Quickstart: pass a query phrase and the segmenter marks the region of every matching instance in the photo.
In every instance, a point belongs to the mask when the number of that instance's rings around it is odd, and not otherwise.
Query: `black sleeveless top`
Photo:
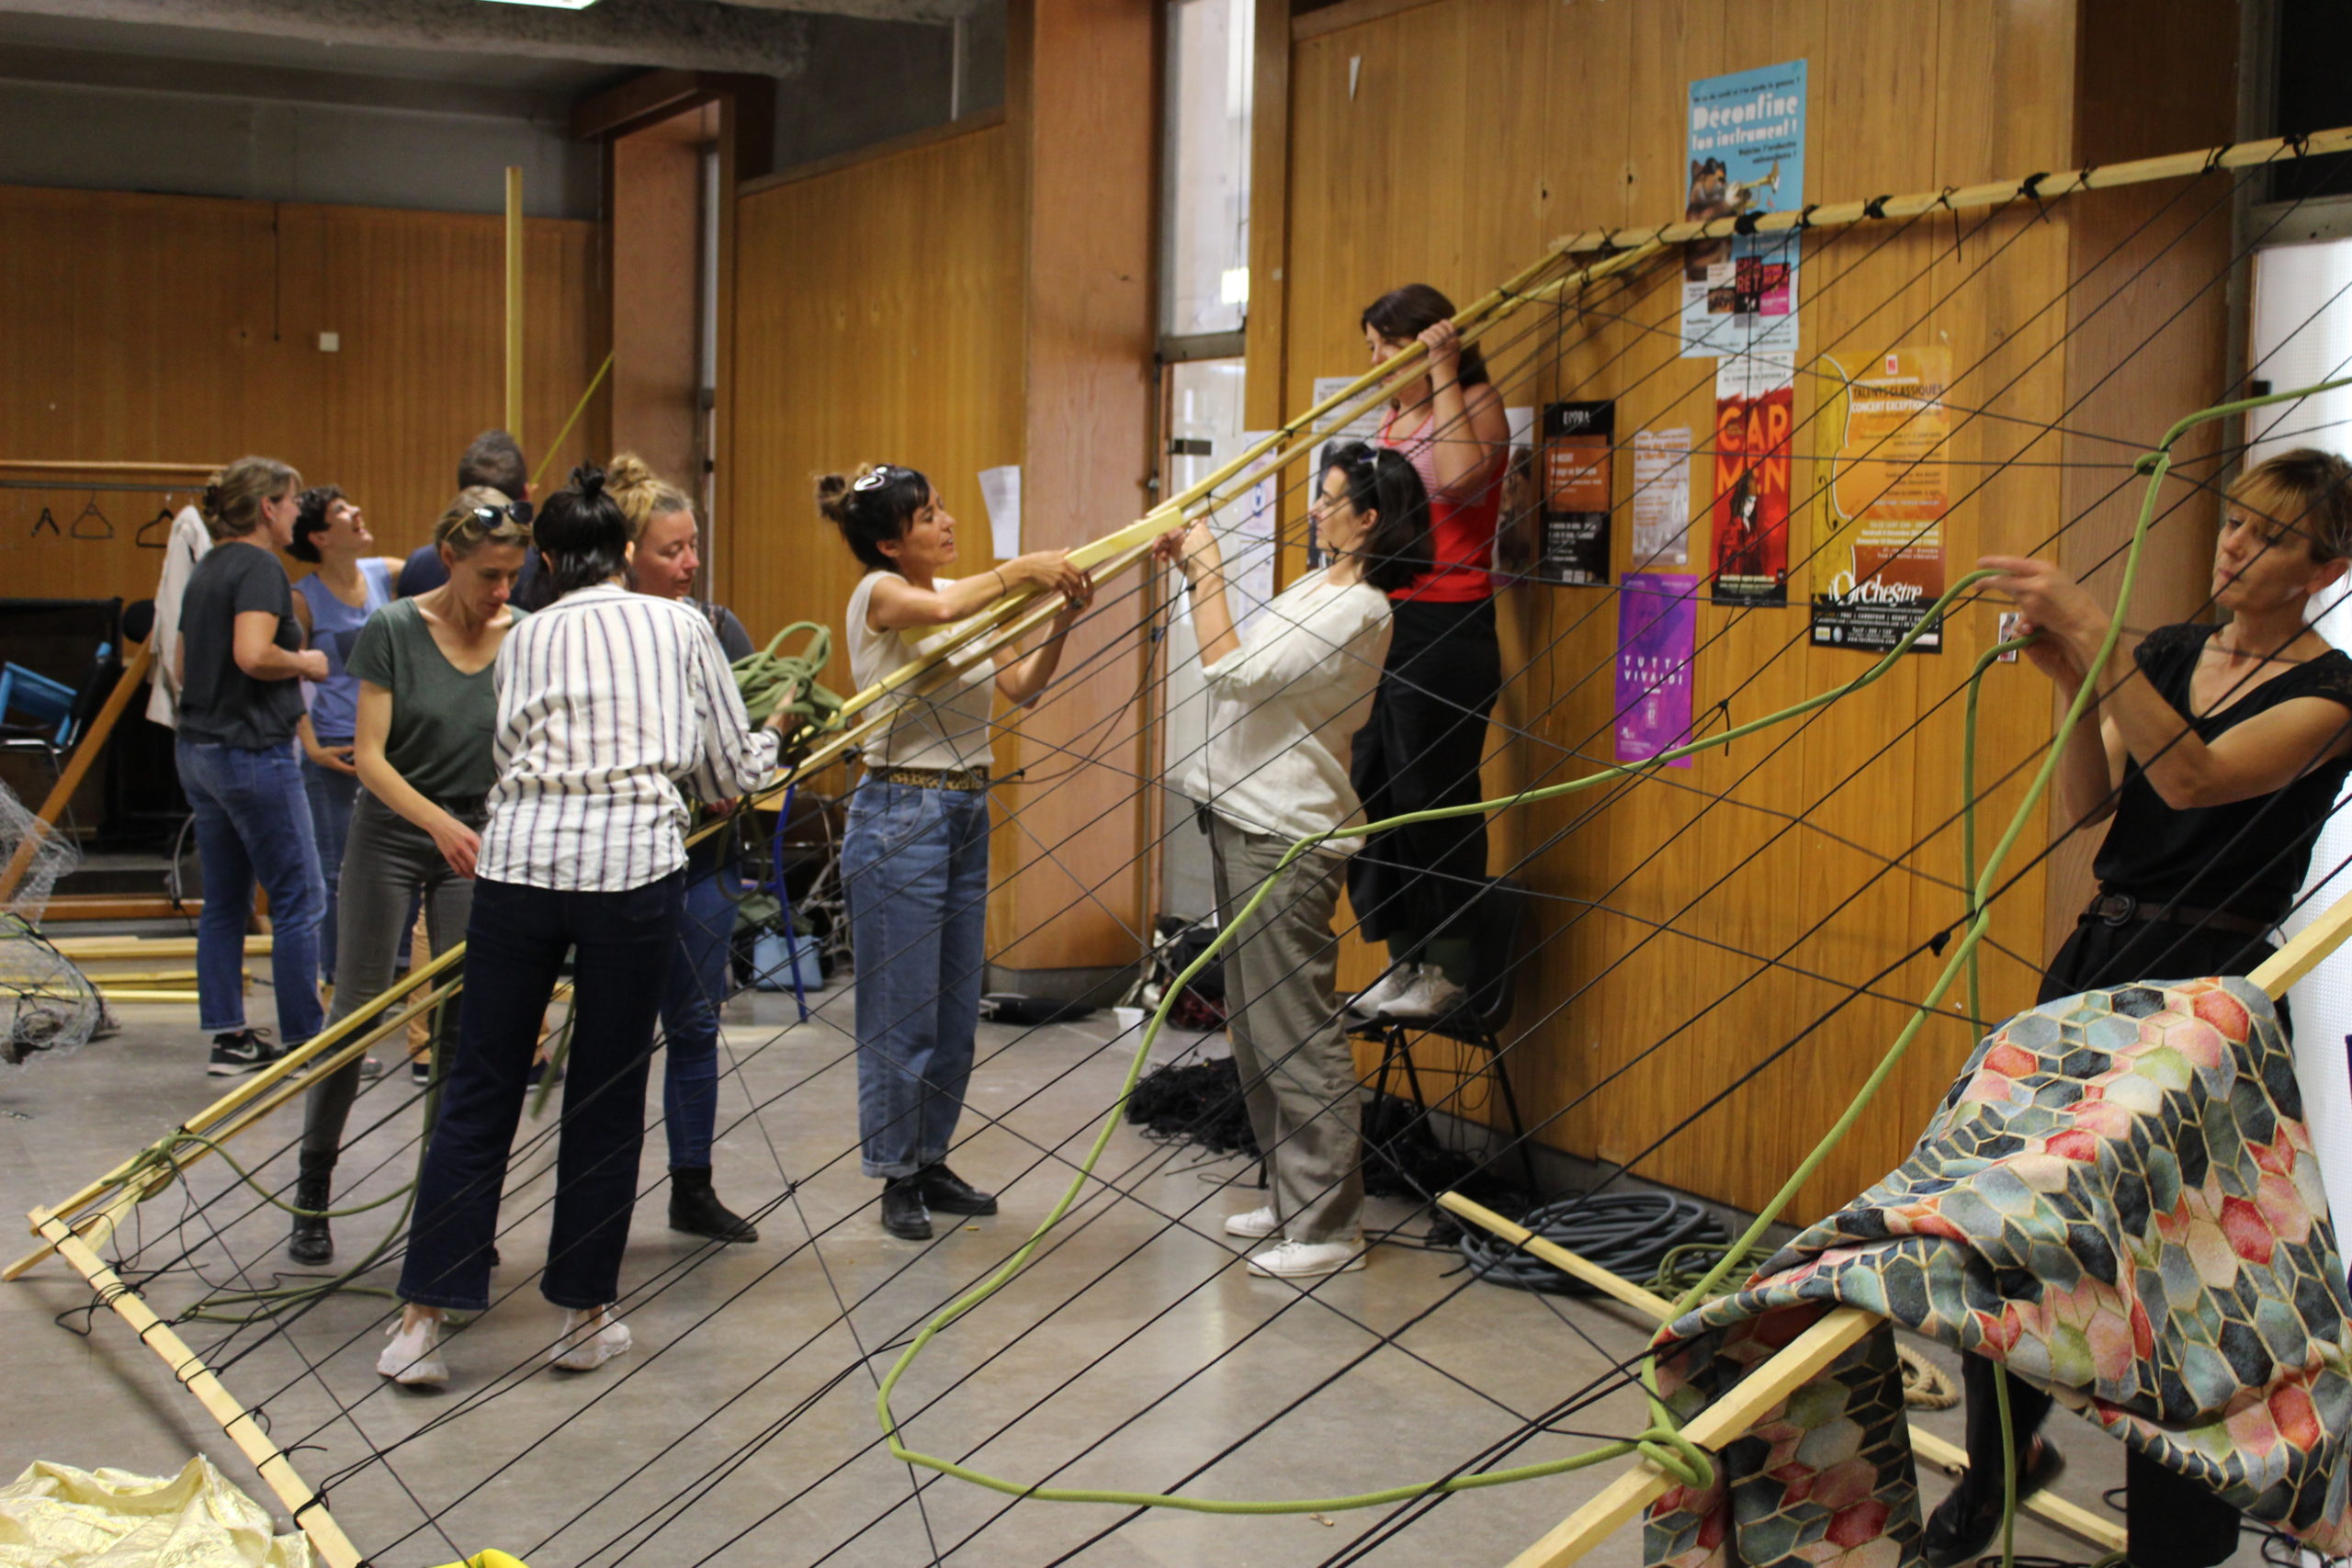
[[[2285,916],[2301,887],[2316,838],[2352,768],[2352,757],[2327,761],[2278,791],[2220,806],[2176,809],[2165,804],[2135,760],[2128,761],[2117,808],[2093,866],[2101,886],[2150,901],[2224,911],[2268,923]],[[2209,716],[2192,716],[2191,681],[2204,646],[2219,627],[2186,624],[2158,628],[2139,644],[2134,659],[2145,677],[2205,742],[2283,703],[2304,697],[2321,697],[2352,708],[2352,658],[2336,649],[2263,680]]]

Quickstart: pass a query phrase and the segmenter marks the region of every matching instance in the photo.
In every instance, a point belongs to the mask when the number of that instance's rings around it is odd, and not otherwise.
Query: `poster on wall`
[[[1542,505],[1534,457],[1538,410],[1532,406],[1507,406],[1505,411],[1510,440],[1490,569],[1498,586],[1526,580],[1533,570],[1540,548]]]
[[[1826,398],[1822,423],[1836,450],[1827,496],[1830,536],[1822,556],[1835,570],[1812,604],[1812,642],[1878,653],[1893,648],[1947,589],[1943,520],[1950,504],[1948,450],[1951,424],[1943,399],[1951,376],[1950,348],[1933,344],[1895,349],[1857,376],[1827,355],[1821,362],[1836,389]],[[1910,646],[1915,652],[1940,651],[1940,626],[1930,626]]]
[[[1697,576],[1689,574],[1628,573],[1620,587],[1615,686],[1615,760],[1623,764],[1645,761],[1690,739],[1693,707],[1691,668],[1695,649]],[[1676,759],[1669,766],[1690,767],[1691,758]]]
[[[1792,363],[1787,359],[1742,357],[1722,360],[1717,368],[1711,522],[1713,599],[1715,603],[1758,606],[1787,604],[1794,396]]]
[[[1687,220],[1697,221],[1803,209],[1807,62],[1800,60],[1692,82],[1689,86]],[[1792,355],[1797,352],[1800,237],[1792,231],[1719,238],[1685,244],[1680,354],[1684,358],[1760,354]]]
[[[1634,568],[1638,571],[1662,566],[1681,566],[1689,562],[1690,432],[1687,429],[1636,432],[1633,438],[1633,493],[1631,500]]]
[[[1319,427],[1318,433],[1330,440],[1341,442],[1354,441],[1374,442],[1377,436],[1386,411],[1385,403],[1376,401],[1344,425]],[[1313,378],[1310,406],[1317,405],[1340,392],[1358,378],[1359,374],[1321,377]]]
[[[1536,581],[1562,584],[1598,585],[1610,582],[1610,527],[1613,434],[1613,401],[1559,401],[1544,405],[1543,425],[1541,544],[1531,574]]]

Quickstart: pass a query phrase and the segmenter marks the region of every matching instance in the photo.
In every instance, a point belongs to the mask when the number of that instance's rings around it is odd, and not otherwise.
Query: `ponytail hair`
[[[606,581],[626,570],[630,534],[628,519],[616,501],[605,492],[605,471],[592,465],[573,468],[569,485],[551,495],[535,513],[533,531],[548,570],[555,597]]]
[[[1396,451],[1355,442],[1326,448],[1321,472],[1325,479],[1334,469],[1341,474],[1350,504],[1358,512],[1375,514],[1372,529],[1356,552],[1365,583],[1386,593],[1408,589],[1430,570],[1433,560],[1430,538],[1430,508],[1425,486],[1410,461]]]
[[[271,457],[250,456],[236,460],[212,476],[205,489],[199,512],[215,539],[241,538],[250,535],[262,525],[262,502],[278,500],[301,488],[301,476],[288,465]]]
[[[640,541],[647,525],[655,518],[682,511],[692,512],[692,501],[682,490],[658,475],[643,458],[632,452],[616,453],[605,468],[605,491],[619,505],[628,522],[631,541]]]
[[[1362,312],[1359,324],[1378,333],[1383,338],[1400,343],[1411,343],[1423,332],[1455,314],[1455,307],[1447,296],[1430,285],[1415,282],[1389,291],[1372,302]],[[1476,345],[1464,344],[1459,351],[1458,383],[1463,387],[1486,384],[1491,380],[1481,352]]]
[[[838,528],[858,560],[870,570],[895,570],[893,559],[880,546],[902,538],[910,524],[933,495],[931,482],[919,471],[897,464],[863,464],[853,477],[831,472],[817,479],[815,491],[819,511]]]

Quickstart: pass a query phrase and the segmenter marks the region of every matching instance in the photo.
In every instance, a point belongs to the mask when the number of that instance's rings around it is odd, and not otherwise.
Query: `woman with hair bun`
[[[329,673],[323,680],[305,682],[306,713],[297,728],[303,755],[302,768],[325,893],[319,941],[321,978],[332,985],[337,975],[340,873],[359,784],[353,753],[359,682],[345,664],[361,630],[374,614],[390,602],[399,558],[366,555],[374,541],[358,505],[332,485],[303,491],[288,554],[315,569],[295,583],[294,612],[311,648],[326,655]]]
[[[1268,1163],[1269,1203],[1225,1220],[1227,1235],[1272,1244],[1249,1258],[1250,1273],[1295,1280],[1363,1268],[1361,1140],[1352,1056],[1335,988],[1338,944],[1332,923],[1350,858],[1363,840],[1343,830],[1365,818],[1342,757],[1364,717],[1389,649],[1392,592],[1414,581],[1430,565],[1427,495],[1404,457],[1353,442],[1328,455],[1312,510],[1318,536],[1334,560],[1292,583],[1237,634],[1216,538],[1204,521],[1160,540],[1161,558],[1176,559],[1189,583],[1208,701],[1207,737],[1181,787],[1207,811],[1219,924],[1233,935],[1224,965],[1232,1049],[1253,1132]],[[1285,868],[1280,863],[1297,840],[1331,834]],[[1270,877],[1273,884],[1246,919],[1242,909]]]
[[[710,627],[686,606],[628,590],[630,527],[593,467],[538,507],[532,525],[556,600],[512,630],[497,652],[496,781],[477,857],[458,1042],[419,1182],[399,1293],[405,1304],[377,1370],[397,1383],[432,1387],[448,1380],[438,1346],[445,1313],[487,1310],[500,1197],[541,1022],[567,954],[574,960],[571,1052],[558,1135],[557,1186],[542,1295],[567,1314],[549,1357],[555,1369],[583,1372],[630,1348],[630,1333],[613,1310],[635,1196],[653,1025],[674,945],[684,882],[685,787],[704,800],[738,795],[759,786],[776,763],[776,721],[754,729]]]
[[[862,1170],[884,1181],[879,1217],[885,1229],[905,1240],[931,1237],[931,1211],[961,1215],[994,1214],[997,1198],[971,1187],[945,1165],[971,1070],[984,964],[992,695],[1025,705],[1044,690],[1058,666],[1064,637],[1091,600],[1092,581],[1060,550],[1033,552],[958,580],[941,574],[957,560],[956,523],[922,472],[884,463],[819,479],[817,502],[866,570],[847,603],[846,620],[854,682],[863,691],[921,657],[921,634],[964,619],[1015,588],[1061,593],[1067,601],[1042,643],[1025,654],[1010,647],[938,690],[898,693],[884,700],[890,725],[862,750],[865,772],[852,798],[841,860],[854,943]]]
[[[319,1029],[318,929],[324,897],[311,818],[293,740],[303,711],[300,681],[327,676],[327,656],[304,647],[291,588],[276,551],[290,545],[298,512],[299,473],[275,459],[248,456],[222,469],[206,488],[202,510],[218,543],[197,567],[185,590],[176,657],[181,698],[175,761],[193,813],[204,886],[198,955],[200,1026],[213,1037],[208,1071],[229,1076],[260,1069],[310,1038]],[[275,1044],[245,1022],[242,968],[256,878],[269,895],[273,925],[272,974],[281,1042]]]

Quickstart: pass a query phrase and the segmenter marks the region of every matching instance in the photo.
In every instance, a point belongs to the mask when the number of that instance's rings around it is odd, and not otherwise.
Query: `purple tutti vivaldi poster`
[[[1616,683],[1615,757],[1619,762],[1644,762],[1690,738],[1693,706],[1691,667],[1695,640],[1698,577],[1690,574],[1640,573],[1626,575],[1621,581]],[[1682,758],[1668,765],[1690,767],[1691,759]]]

